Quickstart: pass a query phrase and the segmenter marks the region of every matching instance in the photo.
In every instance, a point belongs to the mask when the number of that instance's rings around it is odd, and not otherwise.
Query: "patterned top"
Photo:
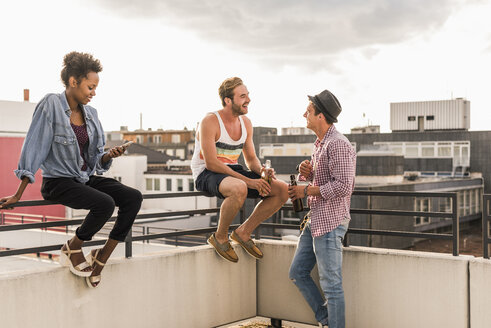
[[[82,172],[83,171],[87,170],[87,165],[84,154],[83,153],[85,145],[87,144],[89,139],[87,131],[86,124],[81,125],[81,126],[70,123],[71,126],[76,136],[78,143],[80,151],[80,155],[82,158],[84,163],[83,164],[81,168]]]
[[[217,156],[217,159],[225,164],[230,165],[238,164],[238,159],[242,152],[243,147],[247,137],[247,131],[245,125],[241,116],[238,117],[241,125],[241,136],[238,140],[234,140],[230,137],[218,112],[214,112],[219,122],[220,130],[220,136],[215,144]],[[202,152],[200,143],[199,141],[195,143],[195,148],[191,164],[194,180],[205,170],[206,166]]]
[[[311,160],[313,167],[313,171],[309,177],[298,176],[300,181],[311,181],[312,185],[320,187],[320,192],[321,196],[308,196],[308,203],[311,209],[311,231],[313,237],[321,236],[335,229],[344,220],[350,218],[350,198],[355,186],[356,154],[348,139],[334,128],[333,124],[327,132],[322,140],[317,139],[314,144],[314,148]]]

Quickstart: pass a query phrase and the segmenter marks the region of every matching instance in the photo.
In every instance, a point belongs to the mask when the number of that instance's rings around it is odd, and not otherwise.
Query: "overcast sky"
[[[47,93],[64,91],[59,77],[63,55],[74,50],[92,53],[104,66],[96,96],[90,104],[97,108],[105,130],[116,130],[123,125],[135,130],[139,125],[139,115],[143,112],[143,128],[193,129],[206,112],[221,109],[217,88],[226,77],[240,76],[250,91],[249,116],[255,126],[281,127],[306,125],[302,115],[307,105],[307,95],[314,95],[327,88],[337,96],[343,108],[337,126],[343,132],[348,133],[351,128],[369,123],[380,125],[383,132],[389,132],[389,102],[436,100],[464,97],[471,101],[471,130],[489,130],[488,118],[491,107],[491,1],[435,0],[344,0],[238,0],[234,1],[214,0],[74,0],[18,0],[0,2],[0,100],[22,100],[24,87],[30,89],[32,102],[37,102]]]

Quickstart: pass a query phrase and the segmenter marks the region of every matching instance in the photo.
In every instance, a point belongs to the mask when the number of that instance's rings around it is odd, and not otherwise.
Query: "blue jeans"
[[[317,321],[332,328],[345,328],[345,304],[344,293],[342,283],[342,242],[347,230],[347,225],[342,224],[332,231],[324,235],[312,238],[309,221],[306,225],[300,237],[296,251],[290,268],[289,275],[304,297],[314,312]],[[320,285],[327,302],[325,302],[317,286],[310,275],[313,268],[317,262],[320,281]]]

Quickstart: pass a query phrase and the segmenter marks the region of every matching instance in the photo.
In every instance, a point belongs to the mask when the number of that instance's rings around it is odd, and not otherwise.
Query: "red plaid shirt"
[[[312,185],[320,187],[321,196],[308,196],[308,203],[311,209],[311,231],[313,237],[321,236],[335,229],[344,220],[350,218],[350,199],[355,185],[356,155],[355,151],[347,138],[335,129],[333,124],[327,132],[322,140],[317,139],[314,144],[314,148],[311,160],[313,168],[312,174],[308,177],[299,176],[299,180],[304,181],[311,181]]]

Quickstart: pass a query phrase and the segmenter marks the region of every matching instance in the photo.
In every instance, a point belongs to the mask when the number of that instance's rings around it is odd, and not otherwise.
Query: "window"
[[[469,151],[470,147],[470,142],[468,141],[466,142],[454,142],[454,155],[453,153],[454,158],[459,158],[466,161],[469,159],[470,155]]]
[[[153,137],[152,136],[148,136],[148,141],[149,143],[153,143]]]
[[[428,198],[415,198],[415,203],[414,210],[418,212],[429,212],[430,206],[430,199]],[[420,225],[429,224],[430,222],[430,218],[428,217],[415,217],[414,220],[414,225],[416,226]]]
[[[408,119],[408,121],[416,121],[416,117],[414,116],[409,116]]]
[[[183,179],[177,179],[177,191],[183,191]]]
[[[192,179],[188,179],[188,190],[190,191],[194,191],[194,180]]]
[[[145,179],[146,183],[146,190],[152,190],[152,183],[153,183],[152,179],[147,178]]]
[[[434,157],[435,155],[435,143],[433,142],[422,142],[421,145],[422,149],[421,156],[424,157]]]
[[[185,149],[176,149],[176,156],[182,159],[185,159]]]
[[[405,156],[408,157],[418,157],[419,153],[418,148],[417,146],[406,146]]]
[[[454,146],[454,157],[460,157],[460,147],[455,145]]]
[[[285,144],[284,149],[284,154],[287,156],[296,156],[298,152],[298,145],[296,144]]]
[[[171,137],[172,144],[173,143],[180,143],[181,139],[179,134],[173,134]]]
[[[284,155],[283,148],[275,148],[277,147],[273,148],[273,156],[282,156]]]
[[[310,156],[312,154],[313,150],[313,146],[312,145],[308,146],[304,145],[301,148],[301,155],[304,156]]]
[[[403,150],[403,148],[401,147],[391,147],[391,149],[394,153],[396,155],[402,156],[404,155]]]
[[[168,191],[172,191],[172,180],[168,178],[167,180],[166,178],[166,190]]]
[[[395,153],[393,154],[400,155],[404,155],[403,148],[403,144],[401,143],[387,143],[382,145],[386,145],[388,148],[389,149]]]
[[[407,158],[452,158],[454,166],[469,166],[470,156],[470,141],[445,141],[435,142],[426,141],[422,142],[374,142],[373,145],[386,146],[396,154],[401,155]]]
[[[261,146],[260,147],[260,157],[263,158],[266,156],[270,156],[274,153],[272,153],[272,149],[268,147],[268,148]]]
[[[136,143],[141,144],[142,142],[142,136],[138,135],[137,137],[136,135]]]
[[[161,143],[161,135],[158,135],[154,136],[154,142],[157,143]]]
[[[156,191],[160,191],[160,179],[154,179],[154,190]]]
[[[437,157],[451,157],[452,155],[452,150],[451,143],[447,143],[439,142],[437,147],[438,147]]]
[[[430,120],[434,120],[434,115],[428,115],[427,117],[426,115],[426,120],[429,121]]]
[[[434,147],[422,147],[422,157],[434,157]]]

